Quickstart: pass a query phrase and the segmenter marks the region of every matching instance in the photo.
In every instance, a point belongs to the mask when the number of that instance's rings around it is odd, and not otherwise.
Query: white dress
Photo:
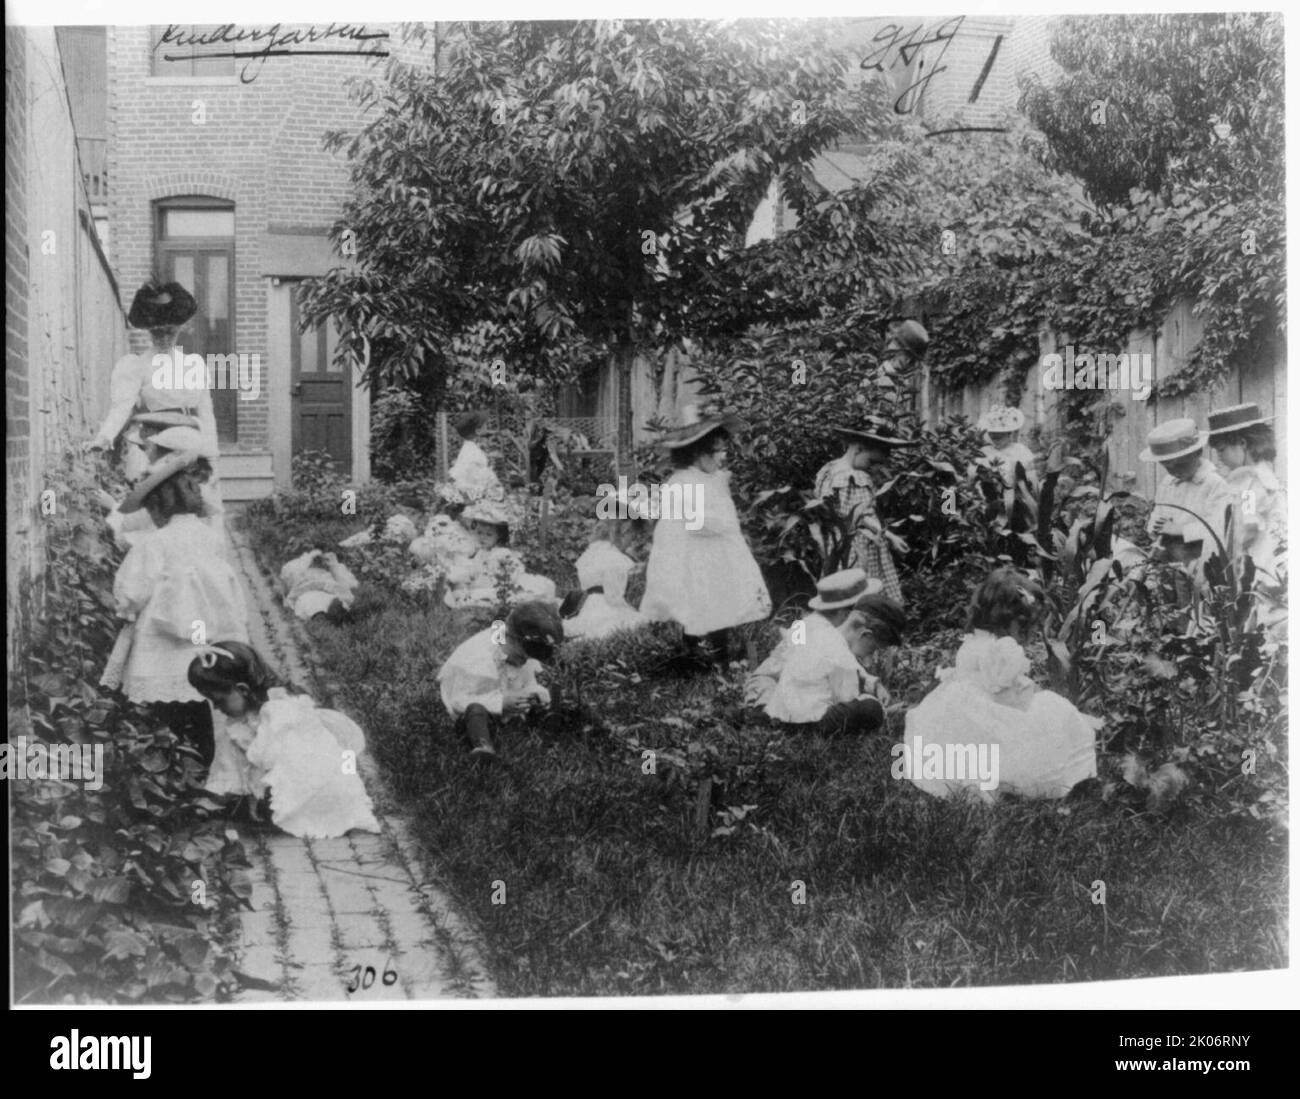
[[[1039,689],[1027,676],[1031,663],[1016,640],[977,630],[965,638],[956,655],[955,668],[938,670],[939,685],[906,715],[904,739],[905,758],[919,759],[927,746],[986,746],[998,748],[998,788],[981,791],[978,778],[957,778],[953,772],[937,777],[908,773],[906,777],[925,792],[942,798],[965,786],[986,801],[993,801],[999,790],[1031,797],[1062,798],[1078,783],[1096,775],[1096,731],[1102,722],[1080,712],[1066,699],[1051,691]]]
[[[248,642],[246,608],[239,580],[222,552],[214,531],[195,515],[176,515],[163,527],[140,535],[119,568],[113,585],[119,615],[134,623],[129,636],[129,652],[124,641],[116,650],[100,681],[107,686],[120,688],[134,702],[205,700],[188,682],[187,672],[198,645],[226,640]]]
[[[333,569],[312,563],[320,555],[319,551],[310,551],[284,564],[279,576],[284,590],[284,601],[300,619],[308,619],[327,612],[336,599],[346,608],[351,608],[359,581],[345,565],[337,563]]]
[[[291,695],[276,687],[255,717],[255,733],[246,753],[252,793],[260,787],[269,788],[272,819],[276,826],[295,836],[314,838],[339,837],[354,829],[379,833],[381,829],[355,763],[365,744],[363,732],[346,714],[318,707],[310,697]]]
[[[1263,590],[1271,592],[1280,589],[1278,574],[1279,547],[1286,537],[1286,500],[1282,485],[1270,466],[1263,462],[1230,470],[1224,478],[1233,499],[1237,551],[1251,556],[1260,575],[1258,585]]]
[[[597,639],[621,629],[633,628],[645,622],[640,613],[626,602],[625,595],[629,577],[636,563],[609,542],[602,540],[590,544],[579,557],[576,564],[579,585],[584,591],[598,585],[604,592],[588,594],[578,614],[564,622],[565,638]]]
[[[499,479],[493,470],[485,451],[474,440],[465,440],[448,474],[451,483],[471,501],[486,498],[501,498],[503,491]]]
[[[499,546],[489,550],[480,550],[472,556],[456,559],[446,572],[448,588],[443,602],[450,608],[489,608],[498,606],[500,586],[505,588],[508,602],[512,604],[534,600],[552,603],[557,603],[555,582],[548,578],[527,572],[522,558],[514,550]]]
[[[675,471],[661,489],[661,515],[656,524],[646,575],[646,588],[640,612],[649,621],[676,620],[688,635],[698,636],[765,618],[772,612],[771,600],[763,576],[744,538],[729,487],[729,476],[724,470],[709,474],[694,467]],[[679,498],[685,506],[678,508],[667,506]]]

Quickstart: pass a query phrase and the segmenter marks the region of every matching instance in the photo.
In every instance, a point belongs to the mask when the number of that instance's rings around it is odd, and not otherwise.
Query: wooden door
[[[349,477],[352,471],[351,444],[351,373],[334,360],[337,338],[333,324],[318,325],[300,332],[301,315],[297,297],[297,285],[289,288],[290,315],[292,452],[295,456],[305,451],[323,451],[328,453],[337,471]]]

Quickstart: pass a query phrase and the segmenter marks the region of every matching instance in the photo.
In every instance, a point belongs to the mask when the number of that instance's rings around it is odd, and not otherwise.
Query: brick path
[[[254,912],[242,912],[239,972],[257,981],[235,998],[242,1003],[285,1000],[358,1002],[492,996],[495,991],[484,969],[473,935],[454,913],[449,897],[432,883],[430,872],[404,821],[391,811],[392,801],[368,752],[357,763],[384,831],[378,835],[354,831],[342,839],[302,840],[272,829],[239,828],[252,865]],[[285,610],[235,518],[230,533],[249,608],[251,644],[292,681],[311,691],[318,704],[330,706],[335,692],[317,675],[309,641],[298,620]]]

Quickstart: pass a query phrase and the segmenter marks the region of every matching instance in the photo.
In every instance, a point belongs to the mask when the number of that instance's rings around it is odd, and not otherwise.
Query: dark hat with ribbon
[[[1225,435],[1270,422],[1274,417],[1264,417],[1258,405],[1252,403],[1245,403],[1209,412],[1208,418],[1209,426],[1209,436],[1211,440],[1217,435]]]
[[[468,438],[476,433],[483,425],[485,418],[481,412],[471,411],[462,414],[457,417],[454,424],[455,431],[461,438]]]
[[[900,642],[906,623],[906,614],[902,607],[892,599],[879,592],[864,594],[854,605],[854,611],[863,615],[866,620],[866,628],[883,643],[890,646],[896,645]]]
[[[133,327],[147,329],[170,327],[178,327],[190,319],[197,310],[197,303],[192,294],[176,281],[163,284],[153,281],[144,284],[136,293],[128,317],[128,323]]]
[[[739,417],[729,414],[712,417],[701,417],[697,406],[692,403],[683,407],[681,414],[681,424],[677,427],[666,429],[657,441],[657,445],[666,449],[676,449],[687,446],[718,430],[723,430],[730,434],[734,434],[744,429],[745,425]]]
[[[507,630],[518,642],[528,657],[542,661],[549,660],[564,637],[562,620],[556,609],[545,603],[534,601],[518,605],[510,613],[506,621]]]

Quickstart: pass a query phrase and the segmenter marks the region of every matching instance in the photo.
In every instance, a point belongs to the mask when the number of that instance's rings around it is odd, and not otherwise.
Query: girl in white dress
[[[1231,492],[1239,552],[1250,555],[1258,572],[1257,588],[1268,593],[1278,592],[1282,588],[1278,573],[1281,544],[1285,541],[1286,503],[1283,487],[1274,470],[1276,447],[1273,431],[1256,404],[1243,404],[1213,411],[1209,415],[1209,443],[1224,472],[1224,478]]]
[[[502,588],[506,590],[507,600],[511,605],[526,601],[540,601],[552,604],[558,603],[555,582],[546,577],[527,572],[523,557],[508,547],[510,523],[509,515],[500,504],[485,500],[466,508],[460,519],[468,524],[479,545],[472,555],[455,559],[446,569],[447,591],[443,601],[450,608],[492,608],[498,605]]]
[[[625,551],[640,541],[649,520],[639,510],[625,518],[614,517],[598,519],[591,541],[575,563],[579,585],[579,591],[571,594],[561,608],[562,618],[575,602],[579,608],[564,619],[565,636],[569,639],[591,639],[603,637],[618,630],[634,628],[645,621],[639,611],[627,603],[626,594],[629,579],[637,567],[636,561]]]
[[[1064,798],[1076,784],[1096,775],[1096,732],[1102,722],[1080,712],[1064,697],[1037,687],[1029,677],[1030,663],[1021,645],[1044,608],[1042,588],[1012,569],[999,569],[985,580],[972,601],[968,625],[970,631],[956,654],[955,667],[937,671],[940,685],[906,715],[902,760],[905,766],[902,774],[925,792],[943,798],[964,787],[986,801],[994,801],[999,791],[1040,798]],[[946,767],[946,762],[976,759],[995,759],[996,784],[989,787],[965,764],[960,775]],[[921,769],[920,762],[927,757],[945,765]]]
[[[730,490],[728,473],[722,469],[729,436],[741,426],[735,416],[701,420],[693,405],[683,409],[683,425],[666,433],[659,444],[670,451],[676,470],[660,489],[659,512],[648,563],[641,613],[648,621],[675,620],[682,625],[689,650],[706,661],[724,664],[728,657],[730,630],[736,626],[768,617],[773,606],[763,576],[744,538]]]
[[[196,647],[212,635],[247,639],[246,611],[240,584],[230,564],[215,546],[212,530],[199,518],[205,509],[199,486],[207,471],[207,461],[191,450],[169,453],[152,467],[119,507],[125,515],[146,508],[156,529],[139,534],[119,568],[113,585],[118,612],[131,626],[120,635],[101,680],[105,686],[118,687],[134,702],[154,704],[155,716],[182,738],[193,740],[206,765],[211,763],[215,751],[212,714],[203,696],[192,688],[186,675]]]
[[[229,748],[213,767],[207,786],[215,792],[259,796],[268,791],[273,824],[290,834],[310,838],[339,837],[354,829],[377,832],[381,830],[356,766],[356,757],[365,747],[364,733],[351,719],[336,711],[317,707],[312,699],[283,690],[256,651],[241,642],[223,641],[202,651],[188,666],[188,682],[228,718]]]

